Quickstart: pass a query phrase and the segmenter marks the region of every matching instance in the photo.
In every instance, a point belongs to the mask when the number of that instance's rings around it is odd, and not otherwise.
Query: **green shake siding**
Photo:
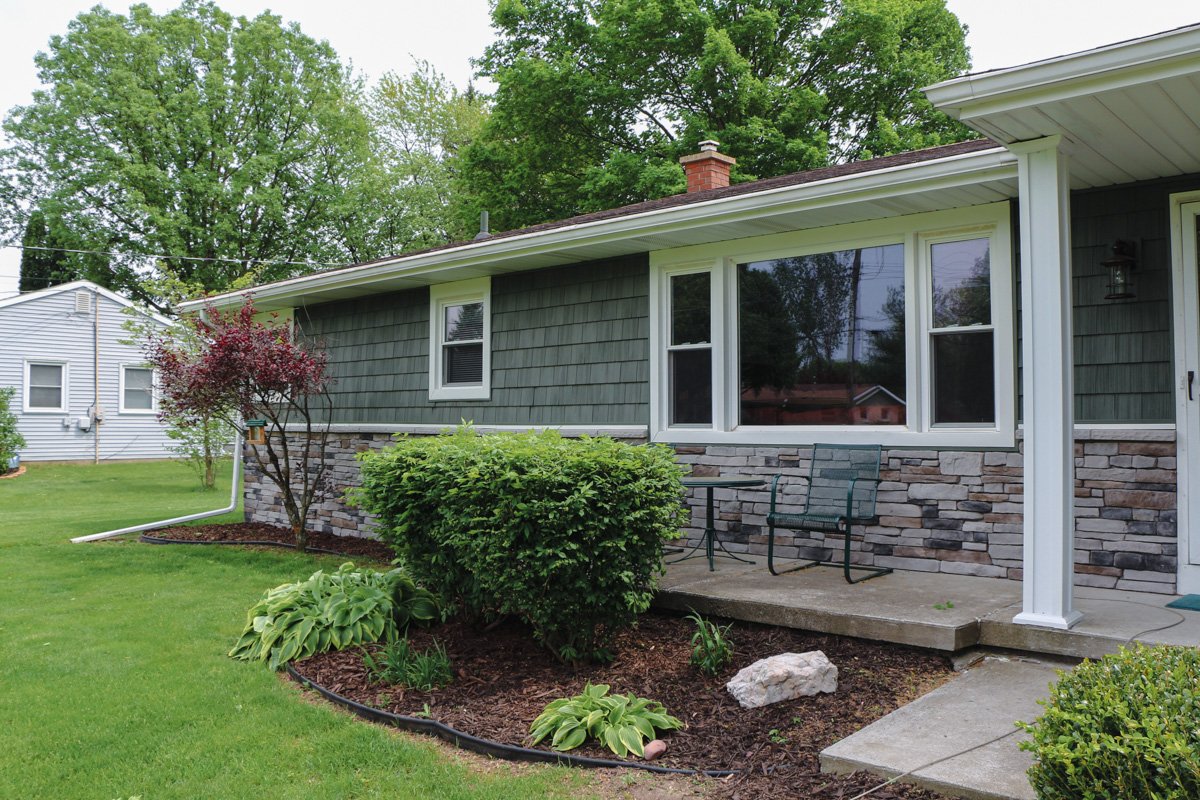
[[[455,424],[464,419],[487,425],[646,425],[649,417],[648,268],[645,255],[492,278],[492,383],[490,400],[433,402],[428,399],[429,299],[427,288],[313,306],[297,314],[307,334],[325,342],[332,372],[337,381],[333,391],[335,422],[379,424]]]
[[[1171,304],[1169,194],[1200,188],[1200,176],[1192,176],[1072,193],[1072,244],[1075,412],[1078,423],[1153,423],[1174,421],[1173,364],[1173,314]],[[1100,262],[1110,256],[1112,243],[1119,238],[1136,243],[1135,300],[1105,301],[1108,277]]]

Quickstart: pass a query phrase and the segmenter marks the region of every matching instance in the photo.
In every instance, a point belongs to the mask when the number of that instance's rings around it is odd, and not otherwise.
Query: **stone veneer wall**
[[[1022,574],[1023,454],[1018,451],[949,451],[885,449],[878,498],[878,525],[856,526],[852,562],[900,569],[1020,579]],[[1096,431],[1076,435],[1075,584],[1161,593],[1176,592],[1176,467],[1174,431]],[[778,472],[806,474],[808,450],[803,447],[708,447],[676,447],[681,462],[690,464],[695,475],[738,474],[768,476]],[[731,553],[766,554],[767,544],[766,514],[769,508],[769,488],[758,490],[716,490],[718,537]],[[777,529],[775,554],[779,557],[828,559],[842,537]],[[693,498],[693,527],[687,531],[692,545],[698,540],[703,527],[704,505]]]
[[[1023,457],[1020,451],[948,451],[894,449],[885,451],[878,502],[879,524],[857,528],[852,554],[854,562],[912,570],[1020,579],[1022,571],[1022,519]],[[1173,431],[1080,431],[1076,443],[1076,584],[1174,594],[1176,566],[1176,452]],[[324,490],[312,513],[314,530],[343,535],[372,535],[372,519],[340,501],[345,489],[358,483],[357,452],[384,446],[392,437],[383,433],[332,434]],[[779,472],[803,474],[807,468],[805,447],[676,447],[679,458],[696,475],[736,474],[769,476]],[[718,538],[730,552],[764,555],[769,489],[716,490]],[[248,458],[245,487],[245,513],[248,520],[287,524],[275,487]],[[841,547],[841,538],[781,530],[776,531],[777,556],[828,559],[832,549]],[[704,524],[703,498],[691,496],[692,526],[686,530],[689,544],[697,543]]]

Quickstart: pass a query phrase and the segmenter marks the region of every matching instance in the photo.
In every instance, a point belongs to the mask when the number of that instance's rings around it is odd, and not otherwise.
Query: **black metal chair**
[[[809,475],[797,476],[807,484],[803,508],[798,514],[777,511],[782,492],[781,475],[774,476],[771,486],[770,510],[767,519],[769,529],[768,548],[768,569],[773,576],[816,566],[841,566],[846,582],[853,584],[893,572],[891,568],[854,565],[850,563],[852,525],[876,522],[876,504],[882,447],[877,445],[852,445],[814,444],[812,448]],[[776,527],[844,536],[843,555],[841,562],[816,560],[783,570],[776,570],[773,563],[775,532]],[[851,577],[851,571],[866,573],[858,577]]]

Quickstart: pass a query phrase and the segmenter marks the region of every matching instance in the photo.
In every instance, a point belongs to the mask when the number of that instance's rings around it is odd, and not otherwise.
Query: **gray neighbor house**
[[[1200,24],[1062,57],[954,79],[925,89],[935,106],[979,132],[978,140],[729,186],[729,158],[709,142],[686,162],[688,193],[257,287],[252,296],[259,309],[291,310],[304,334],[325,341],[336,380],[332,483],[316,524],[323,530],[353,534],[367,523],[338,497],[356,478],[355,452],[385,444],[395,432],[429,434],[470,419],[483,431],[546,428],[668,443],[696,475],[798,472],[812,442],[877,443],[885,448],[878,523],[867,527],[853,555],[858,563],[1022,581],[1023,601],[1015,622],[1065,629],[1080,619],[1071,602],[1074,584],[1159,593],[1200,592],[1200,480],[1200,323],[1197,246],[1200,217]],[[766,552],[766,489],[726,493],[721,502],[720,537],[731,551]],[[251,473],[245,491],[248,518],[281,521],[270,483]],[[823,555],[830,545],[818,534],[779,532],[775,552],[785,556]],[[245,301],[232,292],[207,301],[228,309]]]

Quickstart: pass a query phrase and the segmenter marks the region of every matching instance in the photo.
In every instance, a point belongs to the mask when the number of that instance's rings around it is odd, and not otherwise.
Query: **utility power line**
[[[48,247],[16,244],[5,244],[0,246],[13,249],[28,250],[121,257],[130,257],[152,259],[181,260],[207,262],[220,262],[246,264],[284,265],[312,267],[342,267],[348,265],[339,263],[335,264],[306,261],[292,261],[249,258],[245,259],[222,257],[196,257],[160,254],[136,254],[105,251]]]

